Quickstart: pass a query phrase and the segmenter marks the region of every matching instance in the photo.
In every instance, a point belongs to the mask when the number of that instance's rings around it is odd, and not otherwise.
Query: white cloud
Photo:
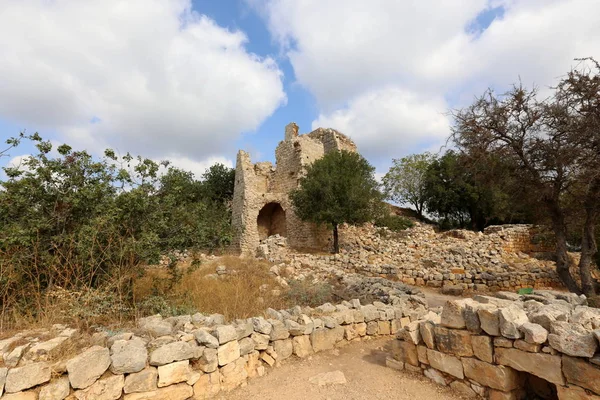
[[[450,108],[464,106],[490,86],[503,90],[520,78],[527,85],[537,84],[543,89],[553,84],[575,64],[574,57],[600,56],[600,1],[580,0],[469,0],[465,1],[425,0],[412,1],[364,0],[246,0],[264,15],[273,38],[279,43],[293,66],[297,81],[316,97],[321,113],[313,125],[326,125],[351,135],[359,143],[359,150],[368,152],[372,156],[399,157],[410,152],[434,148],[444,143],[443,134],[448,132],[448,120],[444,115]],[[472,31],[477,16],[501,5],[505,12],[483,31]]]
[[[195,162],[219,155],[230,147],[241,133],[254,130],[286,100],[279,68],[271,58],[260,58],[245,49],[247,38],[243,32],[224,29],[208,18],[192,12],[190,0],[114,0],[92,1],[64,0],[4,0],[0,5],[0,117],[62,134],[60,140],[97,153],[107,146],[156,158],[171,157]]]
[[[348,106],[327,114],[321,114],[313,123],[313,129],[320,126],[333,127],[350,136],[357,144],[361,152],[367,157],[385,156],[389,158],[394,157],[401,153],[419,152],[422,147],[435,145],[444,141],[449,133],[449,118],[441,112],[447,107],[443,98],[429,98],[420,96],[414,93],[396,88],[387,88],[380,90],[367,92],[350,100]]]

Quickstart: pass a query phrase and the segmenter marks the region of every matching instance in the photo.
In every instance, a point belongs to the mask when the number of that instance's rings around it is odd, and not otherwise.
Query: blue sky
[[[395,1],[385,0],[145,0],[95,2],[26,0],[9,0],[0,4],[0,80],[0,138],[5,139],[23,130],[40,133],[46,138],[99,154],[107,147],[157,159],[169,159],[181,167],[198,173],[215,161],[233,165],[237,149],[249,150],[254,160],[274,160],[274,151],[288,122],[295,121],[303,134],[319,126],[335,128],[349,135],[382,175],[393,159],[416,152],[441,150],[451,128],[447,110],[466,105],[489,86],[502,90],[519,79],[546,89],[572,66],[574,57],[600,56],[600,27],[595,16],[600,14],[600,3],[587,0],[468,0],[459,3],[442,0]],[[0,160],[0,166],[15,161],[33,150],[26,144]]]

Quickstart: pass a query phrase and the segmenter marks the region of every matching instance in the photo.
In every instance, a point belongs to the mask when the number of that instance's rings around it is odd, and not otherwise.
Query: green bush
[[[413,222],[409,219],[404,217],[393,214],[387,214],[376,219],[374,224],[378,227],[386,227],[392,231],[397,232],[405,230],[414,226]]]
[[[218,250],[228,245],[231,239],[230,208],[234,171],[221,165],[214,166],[205,173],[202,181],[194,179],[193,174],[170,166],[168,162],[158,162],[127,154],[121,157],[107,149],[104,157],[97,159],[84,151],[75,151],[67,145],[60,145],[53,153],[53,145],[36,134],[28,137],[36,146],[37,152],[24,160],[21,166],[4,168],[7,179],[0,182],[0,308],[1,317],[27,312],[33,314],[42,312],[48,294],[57,288],[73,291],[101,288],[111,284],[121,303],[131,300],[130,279],[139,273],[141,264],[158,262],[161,254],[173,250]],[[22,136],[8,142],[13,146],[26,137]]]

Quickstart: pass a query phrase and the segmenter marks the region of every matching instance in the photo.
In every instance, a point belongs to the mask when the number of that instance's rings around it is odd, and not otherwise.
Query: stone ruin
[[[315,224],[301,221],[294,212],[289,200],[289,192],[298,187],[299,181],[306,171],[306,167],[329,152],[343,150],[356,152],[356,145],[347,137],[336,130],[319,128],[307,134],[299,135],[296,123],[289,123],[285,129],[285,137],[276,148],[276,166],[269,162],[252,163],[249,154],[239,150],[236,163],[235,184],[232,211],[232,223],[234,230],[233,248],[242,254],[254,256],[261,241],[276,234],[286,238],[290,247],[322,250],[330,247],[331,233],[324,227],[320,227]]]
[[[389,367],[424,375],[439,385],[450,387],[465,397],[498,400],[540,399],[547,400],[588,400],[600,398],[600,356],[598,352],[598,339],[600,335],[600,309],[588,307],[586,297],[566,292],[537,290],[532,295],[520,295],[510,292],[498,292],[493,296],[476,296],[472,299],[448,301],[440,314],[430,313],[422,319],[412,321],[399,332],[386,363]]]

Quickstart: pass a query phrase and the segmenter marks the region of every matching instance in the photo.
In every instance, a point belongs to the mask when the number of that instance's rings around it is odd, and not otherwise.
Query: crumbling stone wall
[[[371,304],[362,304],[356,299],[336,305],[327,303],[315,308],[297,306],[287,310],[268,309],[263,316],[227,322],[221,314],[204,315],[200,313],[166,318],[158,315],[139,319],[137,328],[130,331],[100,330],[92,335],[59,325],[44,331],[24,331],[0,341],[0,366],[0,387],[0,399],[61,400],[65,399],[94,400],[98,399],[117,400],[167,399],[172,400],[207,399],[232,390],[246,383],[248,379],[265,375],[271,368],[292,357],[304,358],[321,351],[329,350],[368,338],[395,334],[412,320],[417,320],[427,313],[422,296],[413,295],[411,290],[397,284],[384,298]],[[67,353],[67,359],[52,359],[52,355],[83,341],[84,335],[89,345],[75,354]]]
[[[521,224],[517,225],[497,225],[488,227],[484,231],[485,234],[496,234],[504,240],[503,250],[511,252],[520,252],[532,255],[547,254],[553,253],[555,244],[553,234],[549,231],[538,226]]]
[[[519,295],[508,292],[498,292],[495,297],[477,296],[473,299],[454,300],[446,303],[440,315],[430,313],[422,320],[412,322],[397,334],[398,340],[394,342],[392,354],[387,361],[388,366],[424,375],[438,384],[451,387],[466,397],[497,399],[552,399],[565,400],[600,399],[600,371],[597,352],[598,348],[597,334],[600,327],[600,310],[588,307],[586,297],[569,293],[549,291],[536,291],[531,295]]]
[[[291,248],[328,249],[331,242],[331,233],[324,227],[301,221],[294,212],[289,199],[289,192],[298,187],[299,181],[306,171],[306,167],[330,151],[356,151],[356,146],[350,139],[335,130],[319,128],[309,134],[298,135],[298,126],[294,123],[286,125],[284,140],[280,142],[275,151],[277,165],[273,166],[270,162],[252,163],[248,154],[242,150],[237,155],[234,195],[232,210],[232,222],[234,230],[233,248],[243,254],[254,255],[261,240],[265,239],[265,231],[286,237]],[[264,228],[274,223],[265,216],[274,204],[282,208],[283,213],[276,214],[278,228],[270,231]],[[263,216],[259,224],[259,215]]]

